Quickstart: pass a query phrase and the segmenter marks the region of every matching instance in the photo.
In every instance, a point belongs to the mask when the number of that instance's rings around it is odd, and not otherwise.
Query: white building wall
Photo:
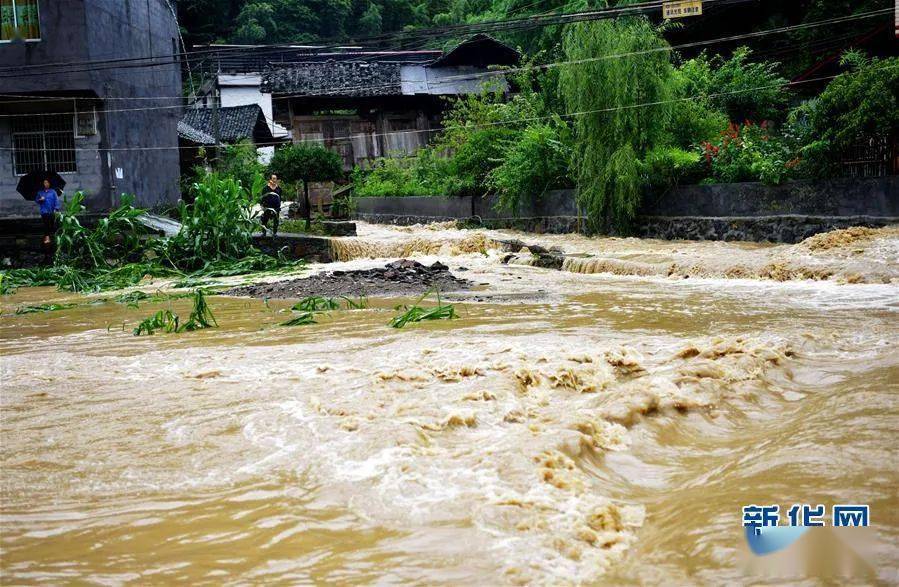
[[[218,81],[222,107],[238,106],[256,104],[260,106],[275,138],[289,137],[289,131],[273,121],[273,107],[271,94],[261,93],[261,76],[253,74],[240,74],[238,75],[220,75]],[[260,162],[265,164],[269,162],[274,152],[274,147],[265,147],[258,149]]]

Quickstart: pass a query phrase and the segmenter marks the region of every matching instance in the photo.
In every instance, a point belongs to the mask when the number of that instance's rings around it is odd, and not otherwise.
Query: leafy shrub
[[[256,176],[265,174],[265,166],[259,162],[257,149],[253,143],[245,139],[240,142],[223,148],[215,168],[220,175],[233,177],[239,181],[242,186],[249,189],[253,186]]]
[[[769,132],[766,124],[756,125],[748,122],[742,125],[731,125],[727,133],[714,143],[705,143],[702,147],[702,155],[714,181],[726,183],[752,181],[760,181],[770,184],[778,184],[796,175],[800,160],[797,156],[798,147],[790,137]]]
[[[687,96],[698,96],[711,107],[723,111],[731,121],[758,120],[782,120],[789,100],[788,81],[779,74],[780,64],[776,62],[762,61],[751,61],[752,51],[746,47],[739,47],[728,60],[718,55],[711,57],[705,52],[681,65],[678,76],[681,91]]]
[[[675,186],[682,180],[696,179],[701,170],[699,163],[701,159],[700,155],[694,151],[687,151],[674,147],[656,147],[648,152],[643,161],[643,166],[646,182],[650,189],[657,192],[663,192]]]
[[[452,184],[452,192],[457,195],[482,195],[488,175],[499,165],[503,158],[506,144],[512,141],[517,141],[520,137],[520,133],[512,129],[502,126],[493,126],[473,130],[469,132],[466,140],[457,146],[450,158],[449,171],[457,180]]]
[[[352,175],[352,181],[354,185],[354,194],[358,197],[401,196],[410,196],[433,195],[429,193],[428,187],[419,181],[414,170],[415,162],[414,158],[381,158],[374,161],[369,169],[365,170],[356,167]]]
[[[516,139],[503,145],[503,150],[500,164],[490,171],[487,177],[487,185],[499,195],[496,207],[518,214],[522,207],[539,199],[549,189],[562,185],[568,181],[568,167],[571,153],[564,127],[560,122],[556,124],[537,124],[527,127]]]
[[[836,172],[841,155],[857,140],[865,137],[888,136],[899,134],[899,58],[869,58],[859,52],[849,51],[842,57],[841,64],[849,69],[832,80],[818,98],[803,105],[792,114],[791,121],[796,128],[802,130],[804,148],[802,153],[813,173],[817,175],[830,175]]]
[[[727,114],[719,108],[713,105],[712,101],[707,95],[712,82],[709,78],[711,71],[707,61],[690,60],[675,71],[673,80],[676,96],[682,99],[676,105],[672,112],[670,131],[673,144],[684,149],[692,149],[707,141],[711,141],[718,137],[727,129],[729,122]]]

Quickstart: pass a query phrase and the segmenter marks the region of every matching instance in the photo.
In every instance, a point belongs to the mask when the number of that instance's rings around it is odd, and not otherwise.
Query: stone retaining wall
[[[778,186],[750,183],[681,186],[660,197],[648,197],[635,224],[635,233],[642,237],[674,239],[772,241],[793,243],[817,233],[856,225],[878,227],[899,222],[899,175],[879,178],[848,178],[816,182],[792,182]],[[534,205],[520,211],[517,216],[494,210],[495,196],[482,198],[460,197],[406,197],[358,198],[355,217],[368,222],[405,225],[451,220],[464,220],[471,224],[491,228],[509,228],[540,233],[568,233],[584,229],[583,217],[579,218],[574,190],[558,190],[544,194]]]

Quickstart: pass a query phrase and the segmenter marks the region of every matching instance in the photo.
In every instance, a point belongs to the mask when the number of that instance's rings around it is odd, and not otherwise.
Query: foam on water
[[[895,383],[896,285],[736,278],[720,273],[722,252],[764,268],[775,255],[802,251],[825,265],[851,258],[890,254],[889,234],[867,232],[832,239],[838,244],[795,247],[697,243],[667,244],[575,237],[535,237],[545,246],[594,247],[591,271],[556,271],[501,264],[500,233],[456,231],[444,225],[434,230],[378,228],[387,244],[342,246],[340,267],[377,263],[363,256],[423,254],[461,268],[488,293],[532,295],[504,305],[460,304],[458,321],[391,330],[389,302],[355,313],[337,313],[302,329],[278,328],[281,310],[250,301],[211,298],[221,330],[144,338],[98,328],[96,321],[132,320],[143,311],[98,306],[65,311],[43,321],[41,316],[14,316],[0,324],[3,380],[3,570],[14,581],[61,580],[60,569],[83,580],[119,582],[135,568],[159,569],[159,580],[208,581],[213,551],[219,580],[344,581],[559,584],[596,582],[622,576],[630,582],[665,582],[665,578],[693,576],[692,563],[724,571],[737,566],[719,517],[735,516],[740,491],[793,499],[795,488],[769,485],[801,478],[811,500],[824,482],[791,468],[767,476],[766,467],[788,467],[809,446],[854,455],[831,482],[871,496],[887,511],[896,474],[887,453],[896,440],[881,430],[897,406],[884,390]],[[668,266],[684,247],[705,276],[686,279],[633,268]],[[658,506],[670,498],[675,509],[705,507],[713,522],[672,525],[673,513]],[[852,417],[850,431],[795,428],[794,415],[801,423]],[[869,277],[895,271],[892,259],[871,260]],[[881,567],[895,566],[899,553],[887,547]],[[99,543],[128,556],[107,556],[90,545]],[[690,552],[698,563],[675,560],[678,552]],[[873,430],[862,449],[852,443]]]

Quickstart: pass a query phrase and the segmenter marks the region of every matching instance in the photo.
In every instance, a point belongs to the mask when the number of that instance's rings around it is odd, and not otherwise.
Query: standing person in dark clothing
[[[272,224],[272,236],[275,236],[277,232],[280,218],[280,210],[282,198],[282,190],[277,174],[272,174],[266,185],[265,193],[262,197],[260,202],[263,208],[263,213],[261,219],[263,236],[270,221]]]
[[[44,245],[50,245],[52,236],[55,232],[56,219],[55,214],[59,207],[59,198],[57,192],[50,186],[50,181],[45,179],[43,182],[43,188],[38,191],[35,201],[39,206],[44,232]]]

